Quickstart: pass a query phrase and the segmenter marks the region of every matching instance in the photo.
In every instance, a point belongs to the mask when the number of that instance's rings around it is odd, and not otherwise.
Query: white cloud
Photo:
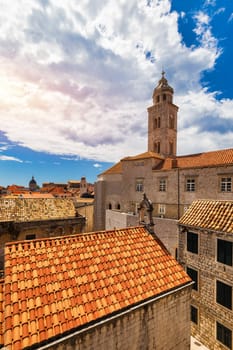
[[[23,161],[18,158],[10,156],[0,155],[0,161],[13,161],[23,163]]]
[[[212,69],[220,53],[217,40],[211,32],[211,18],[205,13],[200,11],[195,15],[196,25],[195,32],[199,41],[199,46],[188,48],[183,44],[181,36],[178,31],[178,14],[171,11],[170,2],[155,0],[149,2],[145,0],[98,1],[82,0],[75,2],[60,0],[21,0],[14,6],[3,6],[4,0],[0,0],[3,17],[6,11],[7,20],[0,22],[0,98],[1,128],[10,140],[32,149],[62,155],[72,159],[81,157],[98,161],[116,161],[125,156],[145,152],[147,145],[147,115],[146,108],[152,103],[151,96],[154,88],[160,78],[162,67],[166,70],[169,82],[175,89],[175,97],[181,106],[179,116],[182,127],[192,131],[185,118],[194,122],[206,115],[207,105],[198,103],[198,98],[208,102],[208,114],[217,113],[220,118],[225,118],[229,109],[229,101],[217,102],[215,94],[211,95],[200,86],[200,78],[203,70]],[[188,140],[181,135],[181,148],[185,148]],[[206,142],[207,147],[215,147],[212,142]],[[211,133],[205,136],[210,139]]]
[[[92,165],[96,168],[102,168],[102,165],[98,163],[96,163]]]

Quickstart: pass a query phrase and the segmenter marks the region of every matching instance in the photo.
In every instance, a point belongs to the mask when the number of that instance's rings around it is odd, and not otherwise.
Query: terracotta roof
[[[190,278],[179,264],[168,252],[158,239],[154,238],[142,227],[133,227],[125,229],[97,232],[29,241],[20,241],[6,244],[5,251],[5,280],[3,297],[4,303],[4,325],[3,330],[4,346],[12,350],[21,349],[46,341],[51,341],[65,333],[84,328],[91,322],[96,322],[126,308],[190,283]]]
[[[193,227],[205,228],[211,230],[229,233],[233,233],[233,201],[215,200],[198,200],[193,202],[189,208],[181,218],[179,221],[179,225],[185,225]]]
[[[215,166],[228,165],[233,164],[233,149],[227,149],[223,150],[220,150],[188,155],[182,156],[178,156],[175,158],[165,158],[158,154],[153,152],[147,152],[134,156],[125,157],[119,162],[101,174],[122,174],[122,161],[127,161],[154,158],[161,160],[161,162],[152,170],[170,170],[175,167],[176,168],[195,168],[200,167]]]
[[[121,161],[117,163],[110,168],[105,171],[102,173],[101,174],[101,175],[110,174],[121,174],[122,172],[122,163]]]
[[[155,158],[160,160],[164,160],[164,157],[157,153],[153,152],[144,152],[144,153],[134,156],[132,156],[126,157],[122,159],[123,161],[128,160],[126,161],[131,160],[139,160],[144,159]]]
[[[194,168],[199,167],[216,166],[233,164],[233,149],[224,149],[226,150],[221,150],[196,154],[189,155],[185,156],[179,156],[174,159],[168,158],[165,159],[165,160],[160,167],[161,170],[170,170],[172,167],[174,161],[177,162],[176,163],[175,167],[182,168]]]

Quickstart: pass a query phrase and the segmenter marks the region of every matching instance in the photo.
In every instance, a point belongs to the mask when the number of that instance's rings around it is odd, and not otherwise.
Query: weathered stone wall
[[[135,215],[121,212],[121,211],[107,209],[106,212],[106,225],[105,223],[106,230],[109,230],[117,228],[122,228],[126,227],[139,225],[139,219],[138,215]]]
[[[57,343],[46,348],[52,350],[144,350],[190,350],[190,295],[191,291],[189,286],[179,291],[174,292],[152,303],[139,308],[129,313],[97,326],[77,335]]]
[[[199,254],[194,254],[187,251],[186,238],[186,232],[180,232],[179,247],[179,260],[185,268],[190,267],[198,271],[198,291],[193,290],[191,304],[198,309],[198,324],[191,323],[191,334],[208,348],[218,350],[227,349],[221,343],[216,340],[216,320],[231,330],[233,328],[232,311],[216,302],[216,280],[219,280],[233,287],[233,267],[217,262],[216,254],[217,252],[217,238],[228,240],[233,242],[233,238],[232,234],[224,234],[203,230],[191,230],[199,234]]]
[[[0,221],[25,221],[41,220],[62,218],[75,217],[76,213],[73,201],[72,199],[62,198],[42,198],[32,199],[16,198],[8,199],[0,198]]]
[[[93,220],[94,216],[94,204],[92,203],[86,203],[78,205],[77,209],[79,214],[86,218],[84,230],[84,232],[90,232],[94,231],[94,224]]]

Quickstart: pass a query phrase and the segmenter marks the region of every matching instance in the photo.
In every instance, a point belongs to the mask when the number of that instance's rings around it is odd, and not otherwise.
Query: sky
[[[33,175],[40,187],[44,182],[65,182],[85,176],[88,182],[95,182],[99,174],[123,158],[145,152],[147,148],[147,108],[152,105],[152,93],[164,69],[169,83],[174,89],[174,103],[179,106],[178,121],[178,155],[196,153],[233,147],[233,44],[233,0],[104,0],[20,0],[14,1],[0,0],[0,185],[5,186],[13,184],[27,186]]]

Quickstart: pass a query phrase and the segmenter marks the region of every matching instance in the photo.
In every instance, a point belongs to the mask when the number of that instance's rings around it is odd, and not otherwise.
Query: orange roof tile
[[[224,150],[220,150],[188,155],[182,156],[178,156],[175,158],[165,158],[158,154],[153,152],[147,152],[134,156],[126,157],[104,172],[100,175],[111,174],[122,174],[122,161],[133,161],[142,159],[155,158],[162,161],[152,170],[169,170],[173,168],[173,167],[178,168],[192,168],[213,166],[217,166],[233,164],[233,149],[226,149]]]
[[[191,168],[202,167],[215,166],[228,165],[233,164],[233,149],[227,149],[223,150],[220,150],[195,154],[184,156],[179,156],[174,159],[169,158],[166,158],[164,162],[163,162],[161,166],[159,165],[160,168],[155,169],[157,170],[169,170],[173,167],[172,166],[174,160],[176,161],[176,166],[174,167],[183,168]]]
[[[101,175],[110,174],[121,174],[122,172],[122,165],[121,161],[117,163],[110,168],[105,171],[102,173],[101,174]]]
[[[136,160],[145,159],[154,158],[162,160],[164,160],[164,157],[157,153],[153,152],[144,152],[144,153],[134,156],[132,156],[126,157],[122,159],[123,161],[128,160],[126,161],[131,160]]]
[[[196,200],[192,204],[179,221],[179,225],[185,225],[193,227],[203,228],[211,230],[229,233],[233,233],[233,201],[215,200]]]
[[[2,292],[4,304],[4,346],[13,350],[38,344],[44,341],[53,340],[55,336],[61,336],[64,332],[85,327],[88,322],[98,321],[101,317],[107,317],[114,312],[118,312],[122,309],[144,301],[186,284],[192,281],[180,265],[168,252],[158,239],[149,234],[144,227],[133,227],[124,229],[97,232],[29,241],[22,241],[5,244],[5,275],[4,294]]]

